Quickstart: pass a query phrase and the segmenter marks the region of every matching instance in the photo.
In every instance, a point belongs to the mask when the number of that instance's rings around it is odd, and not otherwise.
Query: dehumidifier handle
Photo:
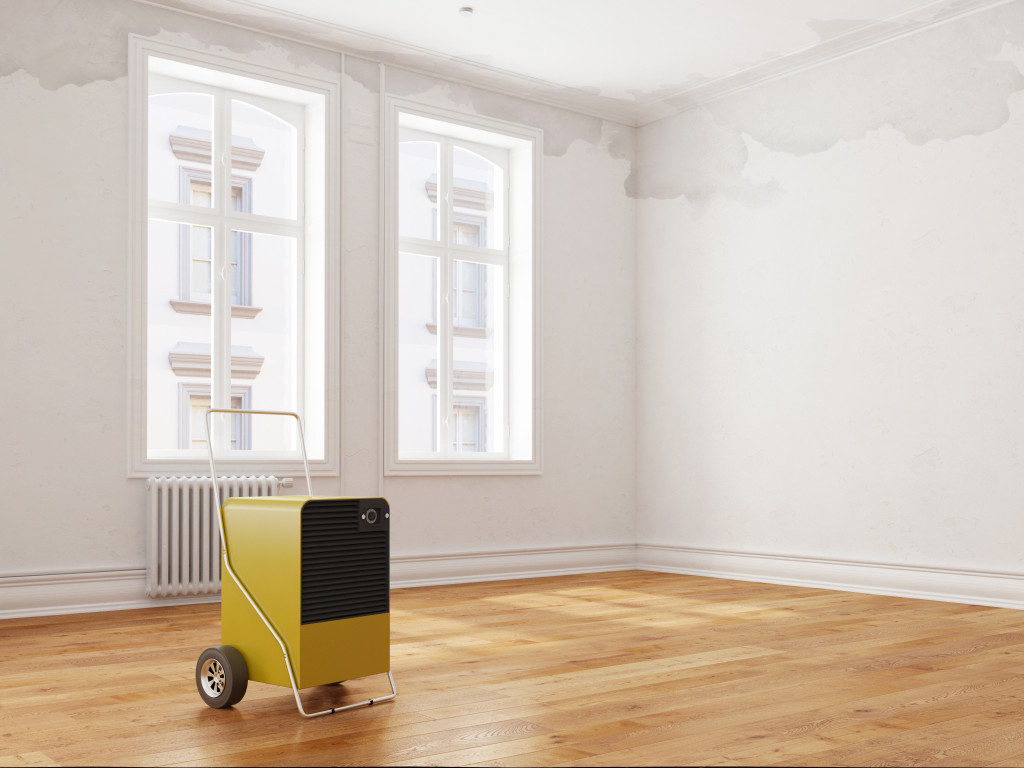
[[[232,414],[248,414],[257,415],[288,416],[294,418],[298,427],[299,441],[302,457],[305,477],[307,482],[307,494],[313,496],[309,466],[301,417],[296,412],[282,411],[235,409],[219,409],[211,408],[206,410],[205,421],[207,436],[207,441],[213,486],[215,508],[220,509],[219,491],[211,430],[211,414],[217,413]]]

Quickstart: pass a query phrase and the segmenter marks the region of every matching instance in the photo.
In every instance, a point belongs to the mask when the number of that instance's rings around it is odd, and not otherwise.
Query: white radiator
[[[219,592],[221,584],[221,546],[217,512],[214,502],[212,483],[210,477],[153,477],[147,481],[149,511],[148,524],[147,594],[152,597],[207,594]],[[280,483],[278,478],[271,476],[227,476],[219,478],[220,501],[230,497],[277,496]]]

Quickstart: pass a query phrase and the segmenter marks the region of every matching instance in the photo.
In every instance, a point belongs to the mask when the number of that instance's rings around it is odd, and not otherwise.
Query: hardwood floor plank
[[[290,689],[254,683],[235,709],[211,711],[198,698],[192,676],[198,652],[219,642],[219,605],[212,604],[0,621],[0,765],[476,765],[1024,765],[1024,613],[1010,610],[647,572],[611,573],[395,590],[392,595],[392,665],[400,696],[392,702],[308,721],[297,714]],[[302,692],[309,707],[331,706],[380,694],[388,685],[380,676]]]
[[[56,762],[43,752],[25,752],[27,753],[0,755],[0,766],[15,766],[36,767],[59,766],[60,764]]]
[[[584,752],[574,748],[566,747],[555,747],[549,749],[504,757],[483,762],[468,764],[472,766],[501,766],[505,768],[515,768],[519,767],[528,768],[540,765],[556,765],[587,756]],[[458,763],[442,763],[439,765],[453,765]]]
[[[546,765],[552,762],[577,759],[588,754],[580,750],[557,746],[558,739],[549,735],[514,740],[438,754],[411,763],[406,760],[386,764],[390,766],[414,765],[433,766],[465,766],[486,763],[508,766],[517,764],[529,766]]]

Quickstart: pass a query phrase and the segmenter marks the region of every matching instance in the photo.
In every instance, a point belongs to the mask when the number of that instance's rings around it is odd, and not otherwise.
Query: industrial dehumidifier
[[[390,507],[383,498],[288,496],[220,499],[214,482],[214,498],[219,510],[223,567],[221,609],[221,645],[204,650],[196,665],[196,682],[201,698],[213,708],[231,707],[243,698],[249,680],[291,687],[300,713],[310,718],[390,700],[397,694],[390,666],[389,551]],[[305,712],[298,690],[378,674],[388,674],[391,694],[313,713]],[[216,413],[289,416],[296,419],[308,490],[311,486],[301,421],[296,413],[212,408],[206,414],[212,476],[217,478],[209,416]]]

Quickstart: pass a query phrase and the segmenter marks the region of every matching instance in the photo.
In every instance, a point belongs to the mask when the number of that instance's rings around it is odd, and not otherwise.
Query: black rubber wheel
[[[199,657],[196,667],[196,681],[198,692],[206,704],[213,708],[231,707],[242,699],[247,689],[248,677],[247,665],[241,653],[233,646],[219,646],[206,649]]]

